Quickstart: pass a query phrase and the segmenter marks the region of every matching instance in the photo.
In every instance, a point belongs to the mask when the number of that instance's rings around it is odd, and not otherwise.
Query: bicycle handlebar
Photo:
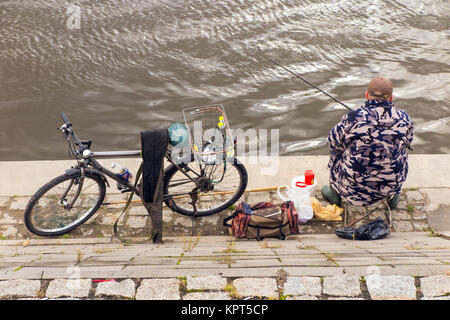
[[[66,125],[66,126],[70,127],[68,126],[72,126],[72,124],[68,119],[65,113],[63,112],[61,112],[61,116],[63,120]]]
[[[72,124],[69,120],[64,112],[61,112],[61,116],[65,124],[67,129],[68,129],[67,132],[69,134],[73,137],[74,141],[77,146],[82,147],[83,145],[83,143],[81,141],[77,136],[73,130],[72,125]]]

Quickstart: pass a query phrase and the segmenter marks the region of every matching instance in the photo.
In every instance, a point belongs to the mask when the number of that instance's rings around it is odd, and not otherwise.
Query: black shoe
[[[388,204],[389,208],[393,210],[397,208],[400,198],[400,193],[397,193],[388,199]]]

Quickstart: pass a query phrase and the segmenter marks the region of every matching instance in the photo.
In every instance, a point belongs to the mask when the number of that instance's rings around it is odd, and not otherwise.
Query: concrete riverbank
[[[410,168],[408,178],[405,184],[399,207],[392,215],[393,220],[392,231],[405,232],[431,230],[445,232],[450,229],[450,171],[448,167],[450,160],[450,155],[410,155]],[[57,161],[0,162],[0,167],[3,177],[0,187],[0,236],[4,239],[36,238],[23,225],[23,212],[31,196],[38,188],[70,167],[74,161]],[[249,178],[248,189],[272,187],[290,183],[291,178],[302,173],[307,169],[314,170],[318,184],[317,191],[328,182],[327,156],[298,156],[294,157],[280,157],[272,162],[272,166],[278,166],[277,170],[271,172],[254,158],[242,159],[247,169]],[[115,204],[102,207],[89,221],[69,234],[67,237],[108,237],[112,235],[112,227],[125,204]],[[120,230],[124,235],[133,237],[149,235],[150,225],[147,210],[139,203],[134,203],[127,214],[119,222]],[[164,234],[168,236],[192,235],[192,219],[173,212],[164,205]],[[227,230],[222,225],[223,218],[233,213],[231,208],[218,214],[196,220],[194,234],[209,235],[227,235]],[[319,233],[333,233],[343,222],[322,221],[313,219],[301,227],[302,233],[314,234]],[[262,201],[281,202],[274,190],[270,192],[246,193],[236,204],[242,201],[252,204]],[[140,159],[122,158],[124,159],[105,159],[100,162],[107,167],[113,161],[118,162],[135,172],[140,164]],[[119,193],[115,186],[115,181],[110,180],[105,202],[125,200],[127,195]],[[318,191],[315,196],[326,205]],[[356,211],[355,218],[359,218],[363,212]]]

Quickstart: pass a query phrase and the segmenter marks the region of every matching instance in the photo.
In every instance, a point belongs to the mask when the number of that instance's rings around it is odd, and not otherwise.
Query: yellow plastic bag
[[[340,216],[343,211],[343,209],[334,204],[332,205],[328,205],[327,207],[323,207],[321,203],[315,198],[310,198],[311,203],[315,217],[320,220],[333,221],[341,221],[342,217]]]

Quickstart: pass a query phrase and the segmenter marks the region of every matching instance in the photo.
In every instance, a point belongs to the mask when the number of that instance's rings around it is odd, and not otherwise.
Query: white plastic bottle
[[[133,180],[133,176],[127,168],[121,166],[121,165],[114,162],[111,165],[111,167],[116,174],[117,175],[121,176],[129,182],[130,182]]]

